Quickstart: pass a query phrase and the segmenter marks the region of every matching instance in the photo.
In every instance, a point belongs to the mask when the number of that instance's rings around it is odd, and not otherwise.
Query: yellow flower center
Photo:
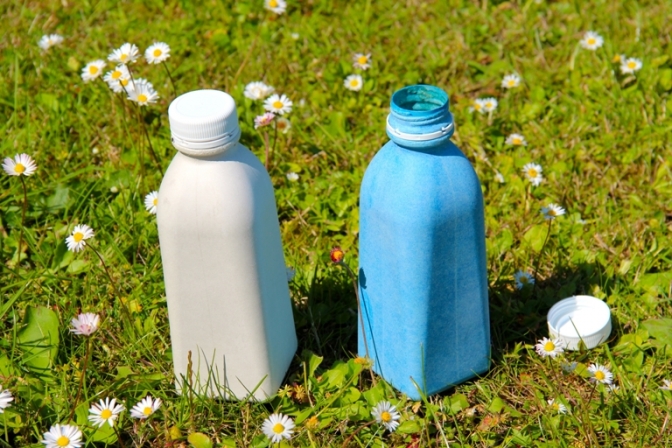
[[[276,127],[277,125],[278,129],[285,129],[287,127],[287,123],[284,121],[280,121],[280,120],[276,122]]]
[[[153,411],[152,407],[151,407],[148,406],[143,409],[143,414],[147,416],[151,415]]]
[[[559,404],[557,403],[553,403],[551,406],[553,410],[558,411],[559,411],[560,407],[559,409]]]
[[[153,55],[154,57],[158,57],[162,55],[162,51],[158,48],[154,50]]]
[[[368,60],[367,56],[363,55],[357,59],[357,62],[361,65],[367,64]]]
[[[548,215],[551,216],[556,216],[557,214],[556,210],[552,209],[549,209],[548,211]]]
[[[508,85],[512,87],[515,86],[516,81],[514,79],[511,79],[508,81]]]
[[[57,446],[61,447],[65,447],[69,445],[70,443],[70,439],[64,435],[61,435],[57,440],[56,442]]]
[[[275,0],[269,0],[269,3],[268,3],[271,8],[275,8],[278,7],[278,2]]]
[[[92,66],[89,67],[89,71],[91,75],[94,75],[99,72],[97,71],[99,70],[97,66],[92,65]]]
[[[23,164],[19,163],[17,163],[14,168],[15,172],[19,174],[23,173],[26,169],[26,168]]]
[[[128,55],[126,54],[121,54],[119,58],[122,62],[126,60],[128,57]]]
[[[279,109],[283,108],[284,104],[280,101],[276,101],[272,103],[272,105],[275,109]]]
[[[596,41],[593,37],[587,39],[587,44],[589,45],[593,45],[597,42]]]
[[[366,359],[362,357],[356,357],[354,360],[354,361],[356,364],[360,364],[362,365],[366,363]]]
[[[154,198],[152,203],[153,203],[154,206],[158,206],[158,197],[156,198]]]
[[[392,420],[392,416],[391,415],[388,411],[385,411],[381,413],[381,417],[380,415],[382,421],[387,423],[388,422]]]
[[[306,427],[307,426],[311,428],[316,428],[319,423],[319,421],[317,417],[315,416],[311,416],[306,423]]]
[[[112,79],[117,79],[121,77],[122,76],[122,72],[118,70],[116,70],[111,74]]]
[[[121,85],[123,86],[127,86],[129,82],[129,80],[127,79],[124,79],[120,80]]]
[[[146,95],[144,94],[139,94],[137,98],[138,100],[138,102],[147,102],[148,99]]]
[[[629,61],[627,64],[628,68],[633,69],[636,67],[636,63],[633,61]]]
[[[105,409],[100,413],[101,418],[106,420],[110,418],[113,414],[111,410],[109,409]]]
[[[620,62],[621,60],[621,56],[617,54],[617,55],[614,56],[612,60],[614,62]]]
[[[512,142],[514,145],[518,145],[522,144],[522,140],[520,138],[516,137],[512,139]]]
[[[537,169],[531,168],[529,169],[528,170],[528,176],[532,178],[536,178],[538,175]]]
[[[489,109],[493,107],[493,103],[491,102],[487,102],[485,105],[485,107]]]
[[[357,87],[359,85],[359,81],[356,79],[352,79],[350,82],[351,87]]]
[[[529,281],[528,277],[524,275],[520,277],[519,282],[523,284],[527,284]]]
[[[482,107],[483,106],[479,103],[474,103],[474,106],[473,106],[476,111],[479,111]]]
[[[555,350],[555,345],[552,341],[548,341],[544,346],[544,350],[547,352],[551,352]]]
[[[285,427],[280,423],[276,423],[273,427],[272,429],[274,433],[279,434],[283,433],[285,429]]]
[[[600,370],[597,370],[594,375],[596,379],[601,381],[605,379],[606,376],[604,372]]]
[[[81,232],[76,232],[73,236],[74,241],[77,243],[78,243],[84,239],[84,234]]]

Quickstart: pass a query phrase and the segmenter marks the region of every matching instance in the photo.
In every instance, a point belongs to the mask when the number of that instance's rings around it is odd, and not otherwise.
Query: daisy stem
[[[91,346],[91,339],[88,335],[86,338],[86,351],[81,374],[80,379],[78,390],[75,400],[72,406],[72,410],[68,420],[73,420],[76,408],[80,398],[85,378],[87,366],[88,366],[88,360],[90,356]]]
[[[274,132],[274,139],[272,148],[270,153],[270,157],[272,157],[275,152],[278,136],[277,120],[275,121]]]
[[[357,302],[358,310],[358,314],[362,331],[363,340],[365,347],[365,351],[367,360],[371,360],[369,353],[368,344],[364,324],[359,294],[358,290],[357,279],[354,273],[350,268],[345,262],[341,261],[339,264],[345,267],[346,270],[349,274],[352,280]],[[372,378],[373,380],[373,373]]]
[[[128,324],[132,332],[134,329],[131,314],[125,303],[123,301],[121,296],[121,292],[114,281],[106,265],[102,256],[97,249],[92,246],[94,245],[88,244],[100,260],[106,274],[113,288],[117,294],[119,298],[122,305],[121,307],[125,315],[128,320]]]
[[[27,190],[23,176],[19,176],[21,181],[24,195],[22,207],[22,215],[20,231],[17,254],[17,266],[21,260],[21,252],[22,242],[25,222],[25,218],[27,207]]]
[[[543,252],[548,241],[550,236],[553,219],[550,219],[547,234],[541,249],[537,257],[534,269],[535,281],[533,286],[532,295],[535,292],[538,281],[538,272]]]
[[[122,439],[121,434],[116,426],[113,426],[114,431],[117,436],[118,441],[121,448],[125,448],[125,445]]]
[[[162,61],[162,65],[163,65],[167,73],[171,83],[175,97],[177,97],[177,94],[176,85],[172,76],[165,61]]]
[[[265,148],[265,167],[268,172],[269,166],[269,138],[268,133],[266,130],[263,135],[264,142]]]
[[[141,105],[138,105],[138,116],[141,123],[148,142],[149,149],[153,159],[156,164],[157,168],[163,177],[164,173],[157,156],[154,150],[151,140],[144,118],[140,109]]]

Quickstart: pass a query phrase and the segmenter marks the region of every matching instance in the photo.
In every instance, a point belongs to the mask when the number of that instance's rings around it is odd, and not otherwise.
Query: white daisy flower
[[[621,63],[625,61],[627,59],[625,54],[615,54],[612,59],[612,62],[615,63]]]
[[[353,57],[353,66],[358,69],[367,70],[371,65],[371,53],[355,53]]]
[[[92,228],[84,224],[80,224],[75,227],[72,234],[66,238],[66,244],[69,250],[76,252],[83,250],[86,245],[86,240],[94,236],[94,232]]]
[[[382,425],[390,432],[395,431],[399,424],[400,415],[395,406],[390,404],[388,401],[380,401],[372,410],[372,414],[377,422]]]
[[[547,402],[550,408],[554,411],[560,414],[566,414],[567,412],[567,408],[565,405],[554,399],[548,399]]]
[[[92,423],[94,425],[101,427],[107,422],[111,428],[114,426],[115,422],[119,415],[124,409],[123,404],[116,404],[116,399],[107,398],[104,400],[100,399],[99,403],[92,405],[89,411],[90,414],[88,418]]]
[[[170,57],[170,53],[171,49],[166,43],[162,42],[156,42],[148,47],[145,52],[145,57],[148,63],[153,64],[158,64],[165,61]]]
[[[523,170],[525,177],[531,182],[534,187],[538,186],[543,180],[542,171],[543,171],[541,166],[537,164],[533,163],[529,163],[523,166]]]
[[[594,382],[599,382],[607,385],[612,384],[613,380],[613,375],[606,367],[599,364],[591,364],[588,369],[592,376],[591,376],[590,380]]]
[[[484,103],[482,99],[476,99],[472,101],[472,105],[469,107],[469,111],[472,112],[476,111],[477,112],[482,113],[480,114],[484,113],[483,109]]]
[[[595,51],[603,45],[604,39],[597,33],[593,31],[587,31],[584,35],[579,44],[585,49],[591,50]]]
[[[131,417],[139,419],[146,419],[154,413],[160,408],[161,404],[161,400],[158,398],[155,399],[150,396],[148,396],[142,400],[131,409]]]
[[[550,339],[543,337],[535,346],[535,350],[541,357],[545,357],[550,356],[552,359],[564,352],[564,350],[561,346],[561,341],[557,339]]]
[[[108,85],[115,93],[119,93],[125,91],[131,79],[130,74],[126,65],[120,64],[113,70],[108,72],[104,75],[103,79]]]
[[[291,128],[291,121],[284,117],[279,117],[276,121],[276,128],[285,135]]]
[[[293,430],[295,426],[294,422],[291,418],[280,413],[274,413],[264,420],[262,427],[263,433],[274,443],[279,443],[284,438],[289,440],[292,436]]]
[[[503,88],[509,89],[513,88],[518,87],[521,81],[521,79],[519,75],[514,73],[509,75],[504,76],[504,77],[501,84]]]
[[[116,49],[108,56],[108,60],[118,64],[128,64],[136,61],[140,56],[138,47],[134,44],[124,43],[120,48]]]
[[[255,117],[254,121],[254,125],[255,129],[256,129],[270,125],[274,120],[276,116],[276,115],[270,112],[267,112],[263,114],[256,117]]]
[[[516,284],[516,289],[523,289],[525,285],[531,285],[535,283],[534,277],[529,273],[518,270],[514,275],[514,279]]]
[[[482,103],[483,107],[483,113],[488,112],[488,113],[492,112],[497,108],[498,104],[498,102],[496,98],[492,97],[487,97],[489,98],[484,98]]]
[[[607,387],[608,391],[612,393],[615,393],[619,391],[621,387],[615,384],[608,384]]]
[[[279,15],[283,14],[286,10],[286,1],[284,0],[265,0],[265,8]]]
[[[496,182],[501,183],[505,183],[505,179],[501,172],[496,172],[496,173],[494,178]]]
[[[110,192],[114,194],[116,194],[120,191],[119,190],[117,186],[114,186],[110,187]]]
[[[506,137],[505,144],[517,146],[525,146],[528,144],[527,143],[524,136],[520,134],[515,133],[511,133],[507,138]]]
[[[104,60],[94,60],[96,61],[89,62],[82,70],[81,76],[84,82],[89,82],[96,79],[101,75],[106,64]]]
[[[144,204],[147,211],[151,214],[156,214],[158,205],[158,191],[153,191],[145,196],[144,200]]]
[[[146,106],[155,103],[159,96],[153,88],[152,84],[146,81],[139,79],[132,83],[133,86],[128,93],[128,99],[135,102],[141,106]]]
[[[3,413],[6,408],[10,406],[10,404],[14,399],[10,391],[8,390],[3,390],[1,385],[0,384],[0,389],[3,392],[0,392],[0,414]]]
[[[71,322],[72,328],[69,328],[71,332],[77,335],[89,336],[98,330],[100,319],[99,315],[94,313],[80,313],[77,317],[72,319]]]
[[[663,380],[663,386],[659,386],[661,390],[665,390],[672,391],[672,381],[670,380],[665,380],[667,379]]]
[[[360,91],[363,85],[363,81],[361,75],[353,74],[346,77],[344,81],[344,85],[348,90],[355,91]]]
[[[25,153],[14,155],[14,160],[8,157],[4,159],[2,166],[3,170],[10,176],[18,176],[22,175],[27,176],[33,175],[37,168],[35,161]]]
[[[274,88],[260,81],[254,81],[256,82],[251,82],[246,85],[244,91],[244,96],[253,100],[260,100],[264,99],[270,95],[274,92]]]
[[[38,45],[41,49],[45,51],[52,47],[60,44],[65,39],[61,35],[55,34],[46,35],[42,36],[42,37],[38,43]]]
[[[295,32],[294,32],[290,34],[290,37],[294,40],[298,40],[300,38],[300,34]]]
[[[558,205],[552,203],[545,207],[542,207],[541,211],[543,215],[545,220],[549,221],[554,219],[565,214],[565,209]]]
[[[82,433],[77,426],[71,425],[64,425],[56,424],[50,428],[49,432],[43,434],[45,439],[40,442],[46,445],[46,448],[80,448],[82,445]]]
[[[290,172],[286,174],[286,177],[288,180],[293,182],[298,181],[299,177],[300,176],[296,173],[294,172]]]
[[[642,60],[635,58],[627,58],[621,63],[620,69],[623,74],[630,74],[634,73],[642,68]]]
[[[285,95],[274,94],[265,100],[264,105],[265,110],[272,112],[276,114],[283,115],[291,112],[293,102]]]

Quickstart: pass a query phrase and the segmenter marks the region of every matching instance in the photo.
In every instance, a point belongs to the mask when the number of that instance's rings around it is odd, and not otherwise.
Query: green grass
[[[658,389],[664,379],[672,379],[670,200],[671,193],[669,94],[672,84],[670,4],[663,2],[551,2],[291,1],[286,15],[277,16],[263,9],[263,2],[114,1],[3,2],[0,48],[1,157],[24,152],[37,159],[38,173],[25,179],[28,191],[23,258],[16,264],[23,194],[19,178],[0,175],[0,382],[16,399],[0,418],[0,446],[36,446],[52,424],[73,421],[83,429],[87,446],[120,446],[113,431],[95,433],[85,422],[91,402],[113,395],[129,408],[149,393],[165,403],[150,421],[137,424],[125,412],[118,427],[125,446],[188,446],[187,435],[200,432],[220,446],[268,446],[260,425],[275,410],[296,419],[295,437],[284,446],[527,446],[550,447],[609,446],[655,447],[672,445],[671,392]],[[267,403],[225,402],[175,395],[165,297],[155,219],[143,209],[143,196],[159,187],[161,177],[149,157],[143,131],[128,102],[114,97],[103,82],[82,83],[80,67],[128,41],[144,49],[156,40],[168,42],[173,52],[168,62],[180,93],[205,87],[226,90],[236,98],[244,143],[263,159],[263,136],[253,128],[253,119],[263,108],[242,96],[245,83],[262,79],[295,102],[290,133],[279,135],[270,171],[275,187],[287,263],[298,271],[290,285],[300,346],[282,393]],[[472,161],[481,179],[485,198],[493,364],[488,374],[421,402],[410,402],[355,363],[357,322],[355,297],[347,274],[329,262],[329,248],[340,244],[350,266],[357,266],[358,188],[368,162],[387,139],[384,127],[390,95],[401,86],[421,82],[435,84],[449,92],[458,132],[452,138]],[[563,373],[558,360],[539,359],[532,346],[547,333],[544,314],[559,299],[578,293],[595,295],[610,304],[615,325],[609,343],[592,350],[568,353],[562,361],[579,363],[575,372]],[[164,170],[173,156],[166,112],[173,93],[164,69],[139,62],[134,69],[153,83],[162,98],[143,115]],[[73,410],[84,364],[87,342],[68,333],[69,320],[80,311],[104,313],[103,327],[91,338],[92,352],[79,405]],[[64,241],[76,223],[88,223],[96,232],[95,241],[121,294],[115,292],[94,252],[68,253]],[[391,401],[402,413],[400,429],[390,435],[372,421],[370,410],[382,398]],[[373,67],[362,73],[366,84],[360,93],[343,88],[355,52],[372,52]],[[589,382],[586,368],[591,362],[609,365],[620,388],[615,393]],[[45,352],[25,344],[37,318],[60,342]],[[554,222],[547,246],[541,249],[547,228],[539,209],[554,201],[568,210]],[[621,53],[642,59],[644,67],[634,76],[622,76],[611,58]],[[469,112],[472,99],[495,95],[500,105],[490,117]],[[539,263],[537,287],[515,290],[513,273],[532,269]],[[545,182],[533,189],[521,173],[523,164],[533,161],[542,165]],[[605,37],[604,47],[593,53],[577,46],[584,32],[593,29]],[[66,42],[43,53],[36,45],[43,33],[64,34]],[[514,72],[521,74],[523,85],[511,92],[500,89],[502,76]],[[503,143],[510,132],[522,133],[530,144],[514,148]],[[546,405],[552,397],[564,402],[572,412],[559,416]],[[123,324],[122,301],[132,310],[135,332]],[[285,179],[290,170],[300,174],[298,183]],[[500,171],[506,183],[494,181]]]

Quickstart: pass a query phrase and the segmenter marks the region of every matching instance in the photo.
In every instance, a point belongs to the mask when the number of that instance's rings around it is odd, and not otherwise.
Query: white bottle
[[[168,308],[174,367],[178,390],[184,385],[188,370],[188,358],[191,351],[193,388],[200,394],[231,399],[263,400],[277,392],[297,348],[297,341],[292,312],[274,193],[270,177],[257,157],[238,142],[240,133],[235,103],[229,94],[215,90],[198,90],[181,95],[172,102],[168,111],[173,145],[179,151],[171,163],[160,186],[157,216]]]

